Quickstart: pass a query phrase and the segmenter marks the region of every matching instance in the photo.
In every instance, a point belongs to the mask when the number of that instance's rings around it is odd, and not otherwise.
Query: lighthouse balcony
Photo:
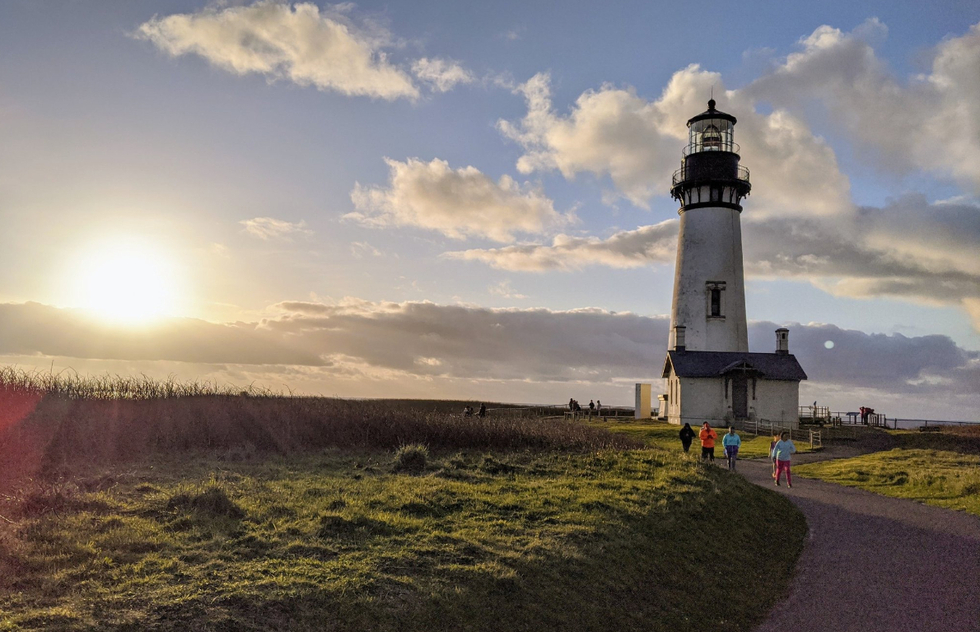
[[[719,174],[714,170],[701,168],[701,165],[685,165],[673,173],[672,183],[673,187],[684,186],[694,186],[711,181],[732,181],[746,185],[750,185],[750,173],[748,168],[740,165],[734,168],[734,171],[723,175]]]

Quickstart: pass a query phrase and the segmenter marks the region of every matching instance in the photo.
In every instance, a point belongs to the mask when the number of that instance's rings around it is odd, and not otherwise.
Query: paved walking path
[[[768,461],[741,461],[738,469],[748,480],[786,495],[804,512],[810,533],[787,598],[779,604],[756,632],[900,632],[980,632],[980,519],[970,515],[815,480],[798,477],[793,488],[774,487]]]

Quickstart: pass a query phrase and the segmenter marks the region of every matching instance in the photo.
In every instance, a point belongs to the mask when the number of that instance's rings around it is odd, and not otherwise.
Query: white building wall
[[[667,380],[669,401],[668,423],[679,425],[690,423],[693,427],[708,420],[713,426],[722,425],[725,420],[732,419],[731,381],[726,394],[725,378],[679,378],[672,376]],[[799,382],[756,379],[753,399],[752,377],[748,379],[748,410],[750,418],[781,423],[793,427],[798,427]]]
[[[682,395],[677,403],[678,413],[675,420],[668,420],[677,424],[689,423],[693,426],[699,425],[705,421],[709,421],[712,425],[716,425],[717,421],[725,416],[724,404],[723,381],[718,378],[678,378]]]
[[[733,209],[718,207],[704,207],[681,212],[672,309],[669,348],[675,348],[674,327],[680,325],[686,326],[686,349],[692,351],[748,351],[744,290],[743,262],[739,212]],[[722,318],[709,317],[709,303],[708,282],[721,282],[726,285],[722,295]]]
[[[791,381],[759,380],[757,386],[757,399],[755,403],[756,419],[782,423],[797,428],[799,421],[799,382]]]

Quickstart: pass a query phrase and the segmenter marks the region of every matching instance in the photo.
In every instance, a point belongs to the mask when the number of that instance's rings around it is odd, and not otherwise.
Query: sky
[[[734,134],[754,186],[741,214],[751,351],[773,352],[776,327],[790,327],[790,346],[810,378],[801,384],[801,400],[848,412],[862,405],[903,418],[980,420],[980,3],[956,0],[927,3],[863,2],[662,2],[587,3],[422,1],[385,3],[7,0],[0,9],[0,361],[29,370],[170,377],[342,397],[408,397],[546,403],[599,398],[606,404],[632,404],[634,382],[650,382],[658,392],[667,340],[679,215],[668,188],[686,142],[686,120],[704,110],[709,97],[738,119]]]

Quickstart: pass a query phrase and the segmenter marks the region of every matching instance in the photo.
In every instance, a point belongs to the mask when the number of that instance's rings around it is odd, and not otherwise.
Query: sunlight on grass
[[[808,464],[794,467],[795,474],[859,488],[893,497],[910,499],[929,504],[963,511],[980,516],[980,456],[937,450],[911,449],[893,449],[852,458]]]
[[[707,468],[658,450],[590,453],[432,453],[408,475],[393,452],[346,452],[241,462],[197,458],[85,474],[74,485],[44,486],[26,493],[17,525],[0,533],[0,606],[11,629],[189,629],[400,630],[465,629],[674,630],[748,630],[763,617],[789,580],[806,528],[802,517],[788,502],[718,468]],[[689,599],[695,585],[700,599]],[[724,546],[714,545],[724,532]]]
[[[648,445],[682,453],[682,447],[678,435],[681,427],[658,421],[639,421],[637,422],[613,423],[593,422],[589,424],[616,433],[627,435],[641,440]],[[738,458],[768,458],[771,437],[765,436],[755,436],[740,431],[742,442]],[[719,435],[716,444],[716,458],[721,458],[723,451],[721,444],[722,434],[728,430],[721,428],[714,428]],[[811,452],[809,443],[797,441],[796,446],[799,453]],[[700,443],[696,438],[689,453],[700,457]],[[698,428],[693,429],[698,433]]]

